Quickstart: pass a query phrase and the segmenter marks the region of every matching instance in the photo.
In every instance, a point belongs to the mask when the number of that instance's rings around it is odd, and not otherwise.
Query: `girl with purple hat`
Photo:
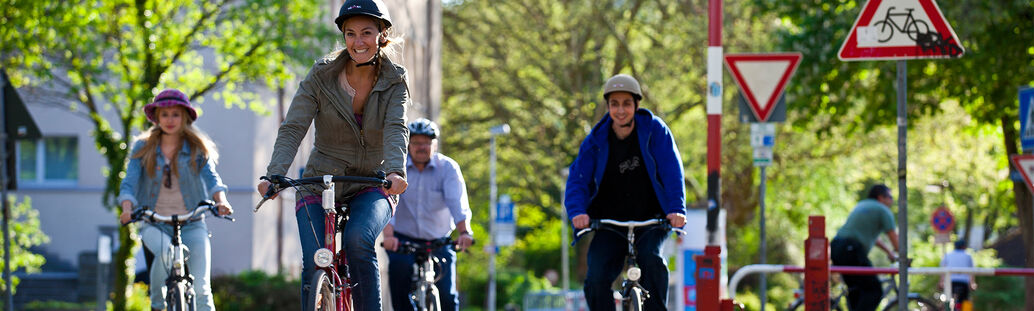
[[[218,154],[213,141],[193,124],[197,117],[197,112],[191,105],[187,96],[178,90],[168,89],[159,93],[152,102],[144,107],[144,112],[153,125],[150,129],[136,137],[130,155],[125,177],[121,183],[118,199],[123,210],[119,220],[124,224],[130,221],[133,208],[139,206],[150,207],[159,215],[185,214],[202,200],[211,199],[215,201],[221,215],[231,215],[233,211],[225,196],[227,188],[215,170]],[[188,270],[194,279],[197,309],[201,311],[214,310],[210,280],[210,245],[207,226],[203,219],[184,225],[181,230],[182,243],[191,251],[187,261]],[[151,286],[150,291],[152,310],[161,310],[165,308],[163,281],[167,278],[169,265],[161,255],[171,244],[172,225],[142,223],[140,233],[144,246],[155,255],[150,273]]]
[[[393,23],[382,0],[345,0],[334,23],[344,39],[345,47],[317,60],[300,84],[278,133],[266,176],[287,175],[301,142],[310,126],[314,125],[315,137],[314,146],[305,166],[302,178],[324,175],[375,176],[377,171],[384,171],[393,185],[389,188],[370,188],[362,185],[337,183],[335,202],[347,202],[350,207],[350,219],[342,234],[342,246],[346,251],[352,279],[358,283],[353,290],[352,298],[356,310],[381,310],[380,278],[374,243],[393,213],[392,201],[407,187],[405,165],[409,137],[405,116],[410,101],[404,68],[387,57],[385,53],[392,41],[387,34]],[[324,222],[309,219],[322,219],[323,213],[318,192],[308,193],[299,193],[295,214],[298,224],[302,255],[302,280],[309,280],[314,271],[313,255],[320,246],[317,242],[323,240]],[[271,183],[262,180],[257,186],[258,194],[265,194]]]

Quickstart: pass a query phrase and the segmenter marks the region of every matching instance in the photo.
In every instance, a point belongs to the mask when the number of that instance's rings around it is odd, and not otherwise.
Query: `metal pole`
[[[497,248],[496,244],[495,227],[497,196],[496,171],[496,136],[494,133],[490,135],[490,224],[490,257],[488,270],[489,276],[489,282],[486,305],[487,311],[494,311],[496,303],[496,263],[495,263]]]
[[[766,247],[767,249],[766,240],[765,202],[766,184],[766,166],[761,166],[760,169],[761,180],[760,185],[760,258],[760,264],[766,264]],[[767,291],[767,273],[762,273],[760,276],[760,297],[761,305],[760,310],[765,311]]]
[[[721,39],[722,27],[722,0],[709,0],[708,12],[709,20],[708,30],[707,69],[707,102],[706,106],[707,118],[707,199],[708,199],[706,228],[708,245],[717,245],[718,241],[716,232],[718,227],[718,219],[720,203],[721,127],[723,86],[722,85],[722,67],[723,51]]]
[[[13,304],[13,285],[11,277],[10,258],[11,247],[9,230],[10,214],[10,209],[7,194],[8,185],[7,158],[7,142],[9,138],[6,131],[7,124],[6,117],[5,96],[3,88],[9,82],[0,74],[0,201],[2,201],[3,218],[2,225],[4,244],[4,269],[3,274],[6,287],[5,295],[6,309],[10,311],[14,311]]]
[[[907,66],[905,60],[898,60],[897,65],[897,112],[898,146],[898,183],[899,193],[898,197],[899,257],[899,293],[909,293],[908,270],[909,261],[908,250],[907,187],[906,183],[907,171],[906,165],[907,151],[907,113],[906,109],[907,91]],[[907,299],[899,299],[899,310],[907,311]]]
[[[566,301],[569,287],[569,277],[570,273],[569,266],[569,247],[570,249],[567,227],[567,222],[568,216],[566,211],[566,182],[569,172],[569,168],[564,168],[561,173],[565,182],[565,186],[561,194],[561,211],[563,224],[561,227],[562,242],[561,249],[562,254],[561,277],[561,289]],[[565,303],[565,310],[572,310],[572,307],[570,303]]]

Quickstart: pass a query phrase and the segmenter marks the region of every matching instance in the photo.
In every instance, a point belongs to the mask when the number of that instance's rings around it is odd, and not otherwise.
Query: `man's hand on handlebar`
[[[586,214],[581,214],[572,218],[572,223],[576,230],[577,229],[583,229],[589,226],[590,222],[590,217]]]
[[[405,191],[408,186],[407,181],[400,174],[392,172],[385,179],[391,182],[391,187],[386,189],[386,193],[390,195],[396,195],[401,194]]]
[[[673,228],[681,228],[685,225],[686,221],[685,215],[684,214],[676,213],[669,213],[666,217],[667,219],[670,223]]]
[[[385,236],[383,239],[382,243],[382,247],[387,250],[390,251],[394,252],[398,250],[399,243],[399,239],[397,237],[391,236]]]
[[[456,241],[456,251],[463,251],[469,248],[474,243],[474,239],[470,233],[465,232],[459,234]]]

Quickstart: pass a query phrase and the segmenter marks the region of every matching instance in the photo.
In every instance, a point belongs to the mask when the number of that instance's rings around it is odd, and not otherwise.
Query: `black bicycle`
[[[598,219],[592,220],[589,227],[581,230],[576,233],[576,239],[589,232],[602,229],[621,234],[625,234],[628,242],[628,254],[625,265],[629,267],[626,272],[622,283],[621,296],[622,310],[629,311],[639,311],[643,310],[643,304],[650,294],[639,282],[642,276],[642,272],[638,265],[636,258],[637,254],[635,247],[635,236],[634,229],[642,227],[661,229],[667,231],[674,231],[680,234],[686,234],[682,229],[672,227],[667,219],[654,219],[643,221],[619,221],[608,219]],[[626,227],[628,232],[622,232],[611,226]]]
[[[893,277],[879,278],[883,290],[883,294],[880,306],[876,309],[886,311],[895,311],[899,309],[899,294],[896,282]],[[906,296],[907,302],[907,310],[924,311],[941,311],[939,305],[933,301],[916,293],[909,292]],[[847,287],[841,282],[837,282],[833,287],[839,290],[831,293],[830,298],[830,310],[835,310],[839,311],[848,310],[846,302]],[[795,291],[795,299],[786,310],[788,311],[801,309],[804,304],[803,289],[803,287]]]
[[[200,202],[194,210],[185,214],[165,216],[160,215],[145,207],[138,208],[132,213],[132,217],[129,223],[140,221],[145,221],[151,223],[166,223],[172,225],[173,231],[171,239],[172,255],[170,267],[164,267],[170,271],[165,281],[166,288],[165,299],[168,311],[195,311],[195,294],[193,280],[186,262],[189,252],[182,243],[181,236],[181,227],[188,223],[204,219],[206,211],[211,212],[214,216],[234,222],[232,217],[219,215],[214,202],[210,200]]]
[[[420,242],[412,241],[400,241],[396,253],[403,254],[410,254],[414,255],[413,272],[411,279],[411,289],[409,297],[414,303],[416,310],[425,311],[441,311],[441,299],[440,292],[435,284],[442,276],[437,272],[442,270],[441,263],[437,257],[433,256],[434,251],[444,247],[450,247],[455,248],[457,242],[447,237],[438,239]]]

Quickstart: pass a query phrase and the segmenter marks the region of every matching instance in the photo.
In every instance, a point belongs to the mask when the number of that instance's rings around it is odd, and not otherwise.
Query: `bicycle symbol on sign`
[[[914,8],[906,8],[904,13],[891,13],[896,9],[892,5],[886,12],[884,19],[872,24],[872,27],[876,28],[878,32],[878,39],[880,43],[888,42],[893,36],[895,31],[904,33],[913,41],[917,41],[920,35],[930,33],[929,25],[925,21],[916,19],[913,14]],[[905,16],[905,23],[900,25],[891,17],[900,17]]]

